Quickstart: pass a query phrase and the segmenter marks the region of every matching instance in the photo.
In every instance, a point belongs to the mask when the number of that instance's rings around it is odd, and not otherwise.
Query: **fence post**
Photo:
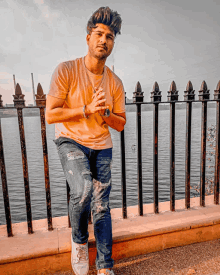
[[[123,219],[126,219],[127,217],[127,210],[126,193],[126,173],[125,156],[125,137],[124,130],[120,132],[121,150],[121,184],[122,202],[122,213]]]
[[[216,102],[216,142],[215,155],[216,153],[215,162],[215,173],[214,190],[214,202],[215,204],[219,204],[219,181],[220,163],[220,101],[219,103],[220,97],[220,81],[219,81],[216,89],[214,92],[214,99],[219,101]]]
[[[199,92],[199,100],[202,101],[202,111],[201,130],[201,155],[200,174],[200,206],[205,206],[205,176],[206,156],[206,139],[207,133],[206,135],[207,127],[207,100],[209,100],[209,95],[210,97],[209,91],[207,87],[207,85],[205,81],[203,81]]]
[[[185,164],[185,208],[188,209],[190,208],[190,177],[191,157],[191,131],[192,111],[192,101],[195,100],[195,96],[192,83],[189,81],[186,88],[186,91],[184,91],[184,100],[187,101],[186,104],[186,145]]]
[[[141,103],[143,102],[143,98],[144,98],[141,86],[139,82],[137,82],[136,88],[134,93],[133,94],[133,103],[136,103],[137,109],[137,139],[138,145],[137,156],[138,162],[137,160],[138,179],[138,203],[139,215],[142,216],[143,216],[143,201],[142,182],[142,158],[141,139]]]
[[[156,81],[153,87],[153,91],[151,93],[151,101],[154,102],[153,126],[153,179],[154,199],[154,213],[159,213],[159,206],[158,208],[159,201],[158,196],[159,198],[158,189],[158,112],[159,102],[161,102],[161,97],[162,97],[160,89],[159,91],[159,86],[157,82]]]
[[[175,101],[178,101],[178,91],[177,91],[175,82],[173,81],[171,84],[169,92],[168,90],[168,95],[167,97],[170,102],[170,209],[171,211],[175,211]]]
[[[7,180],[5,163],[3,145],[2,131],[1,124],[1,117],[0,119],[0,162],[1,172],[2,188],[4,201],[5,215],[7,227],[7,231],[8,237],[14,236],[13,235],[12,230],[12,226],[10,208],[9,197],[7,184]],[[3,106],[2,95],[0,95],[0,108],[4,107]]]
[[[31,204],[30,195],[29,181],[28,172],[28,168],[26,151],[26,147],[24,130],[23,117],[22,110],[25,106],[25,104],[24,95],[23,95],[19,84],[17,83],[15,91],[15,95],[13,95],[14,99],[14,105],[17,109],[19,127],[20,137],[21,150],[22,156],[23,169],[24,183],[25,189],[26,209],[27,214],[28,232],[29,234],[33,233],[32,222]]]
[[[47,209],[48,229],[49,230],[53,230],[52,221],[51,201],[50,188],[49,172],[48,155],[47,145],[46,132],[45,114],[44,110],[46,106],[46,96],[43,92],[43,91],[42,87],[40,83],[38,83],[37,90],[37,94],[35,95],[36,99],[36,104],[38,108],[39,106],[40,111],[41,127],[42,144],[43,150],[44,167],[45,183],[46,199]]]

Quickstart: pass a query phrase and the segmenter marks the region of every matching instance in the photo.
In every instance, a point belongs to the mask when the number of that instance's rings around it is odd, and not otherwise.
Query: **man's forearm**
[[[84,117],[83,111],[83,107],[73,108],[75,109],[68,108],[58,107],[51,110],[47,111],[46,112],[46,120],[48,124],[66,122],[77,121],[82,118]]]
[[[109,117],[107,117],[103,116],[104,121],[112,128],[120,132],[124,129],[124,126],[126,122],[126,119],[124,117],[117,115],[113,113],[111,113]]]

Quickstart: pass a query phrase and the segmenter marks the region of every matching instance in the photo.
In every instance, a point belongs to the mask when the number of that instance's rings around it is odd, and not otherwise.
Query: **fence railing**
[[[178,101],[178,93],[175,82],[173,81],[168,92],[167,101],[162,101],[162,94],[156,81],[151,94],[151,102],[144,102],[144,95],[140,84],[138,81],[133,97],[133,103],[126,103],[126,105],[136,105],[137,131],[137,159],[138,207],[139,215],[143,216],[142,168],[141,113],[141,106],[144,104],[153,104],[153,183],[154,205],[154,213],[159,213],[158,170],[158,126],[159,104],[166,103],[170,105],[170,210],[175,212],[175,108],[177,102],[186,102],[186,128],[185,173],[185,207],[190,209],[190,187],[191,155],[191,140],[192,110],[193,102],[201,102],[202,106],[201,141],[200,178],[200,205],[205,207],[205,177],[206,155],[207,112],[207,103],[211,101],[216,101],[216,135],[215,158],[214,195],[214,203],[219,205],[219,183],[220,161],[220,112],[219,108],[220,96],[220,81],[218,82],[216,90],[214,90],[214,99],[210,100],[210,93],[204,80],[199,91],[199,100],[195,100],[195,93],[191,82],[189,81],[184,92],[184,101]],[[36,107],[25,107],[25,101],[19,84],[16,84],[14,99],[14,106],[17,110],[22,158],[27,220],[28,232],[29,234],[33,233],[32,217],[29,184],[28,166],[27,159],[25,137],[24,133],[23,112],[23,108],[40,108],[42,145],[44,164],[45,186],[47,214],[48,230],[53,230],[49,172],[47,143],[45,117],[46,96],[43,92],[41,85],[38,83],[36,98]],[[0,122],[0,154],[1,174],[7,230],[8,236],[13,236],[8,189],[3,146],[1,119]],[[124,219],[127,218],[126,181],[125,134],[123,130],[120,134],[121,150],[121,181],[122,203],[122,215]],[[0,109],[6,109],[9,107],[3,107],[2,97],[0,94]],[[69,202],[69,189],[67,183],[67,202]]]

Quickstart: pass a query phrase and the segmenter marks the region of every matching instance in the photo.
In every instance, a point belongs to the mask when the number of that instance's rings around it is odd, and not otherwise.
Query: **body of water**
[[[12,223],[26,221],[26,214],[24,186],[21,153],[18,124],[17,117],[1,118],[3,137],[3,141],[8,185]],[[30,187],[32,211],[32,215],[33,219],[41,219],[46,218],[46,202],[44,176],[44,172],[40,121],[40,117],[25,117],[24,122]],[[67,215],[66,183],[55,145],[53,142],[54,136],[54,125],[47,125],[47,132],[49,163],[49,168],[51,189],[52,211],[53,217]],[[127,123],[125,129],[126,174],[127,188],[127,206],[138,205],[137,168],[136,121],[136,113],[132,112],[127,112]],[[170,163],[169,159],[170,121],[170,114],[169,110],[161,110],[159,113],[159,136],[158,140],[159,146],[159,201],[165,201],[169,200],[170,192]],[[142,112],[142,145],[143,179],[143,199],[144,203],[153,203],[153,134],[152,130],[153,124],[153,112]],[[186,110],[176,110],[176,139],[175,172],[176,190],[175,188],[176,199],[181,199],[185,197],[185,147],[186,125]],[[201,123],[201,109],[193,109],[192,116],[191,176],[191,186],[198,185],[200,178]],[[110,202],[111,209],[121,207],[121,162],[120,135],[117,131],[111,130],[112,138],[114,147],[113,152],[112,181],[113,180]],[[208,127],[215,124],[216,112],[216,108],[208,108]],[[5,224],[5,219],[3,199],[2,193],[0,196],[0,225]],[[207,160],[207,174],[211,176],[213,175],[208,167],[210,164]],[[198,195],[192,187],[191,192],[192,197]]]

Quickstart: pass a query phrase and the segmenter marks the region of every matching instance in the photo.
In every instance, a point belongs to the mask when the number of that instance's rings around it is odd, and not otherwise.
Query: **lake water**
[[[14,223],[26,221],[26,211],[22,164],[18,124],[17,117],[1,118],[2,126],[4,151],[12,221]],[[41,219],[46,218],[46,207],[43,160],[40,121],[40,117],[25,117],[24,122],[30,187],[32,211],[32,215],[33,219]],[[52,213],[53,217],[67,215],[66,183],[55,145],[53,142],[54,136],[54,125],[47,125],[47,132],[49,163],[49,168],[51,189]],[[125,132],[126,170],[127,192],[127,206],[137,205],[138,201],[137,174],[136,125],[136,113],[128,111]],[[142,112],[142,143],[143,189],[143,199],[144,203],[153,203],[153,135],[152,131],[153,123],[153,112]],[[170,181],[169,148],[169,131],[170,127],[169,118],[170,113],[169,110],[161,110],[159,113],[159,136],[158,140],[159,146],[159,201],[169,201],[170,191],[169,185]],[[185,197],[185,154],[186,110],[176,110],[176,148],[175,163],[176,199],[180,199]],[[201,123],[201,109],[193,109],[192,116],[191,176],[191,185],[194,186],[199,183],[200,169]],[[112,177],[113,181],[110,199],[110,204],[111,208],[116,208],[121,207],[121,184],[120,133],[111,130],[113,145],[113,156]],[[208,127],[215,123],[216,119],[216,108],[208,108]],[[5,224],[5,219],[3,199],[3,195],[0,193],[0,225]],[[198,195],[194,189],[191,189],[191,197]],[[213,175],[208,168],[209,163],[207,161],[207,174]]]

